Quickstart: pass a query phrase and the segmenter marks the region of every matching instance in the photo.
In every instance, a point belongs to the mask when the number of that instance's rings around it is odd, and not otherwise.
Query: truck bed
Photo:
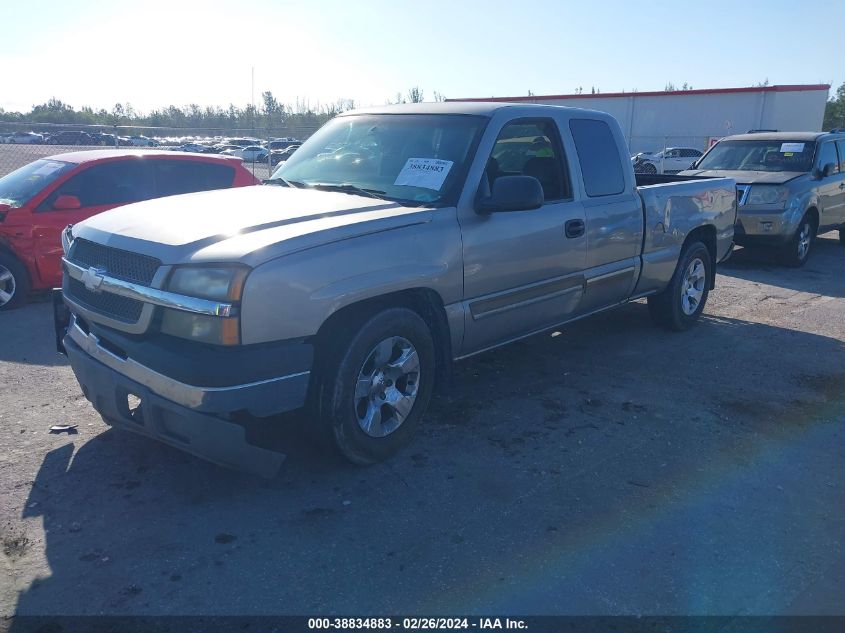
[[[718,178],[704,179],[688,176],[666,175],[637,175],[637,189],[643,204],[644,230],[642,257],[642,272],[636,295],[640,295],[664,287],[673,273],[686,237],[697,229],[709,231],[709,237],[715,237],[715,262],[721,261],[729,255],[733,245],[733,233],[737,207],[736,183],[731,178]],[[711,235],[715,227],[715,236]]]

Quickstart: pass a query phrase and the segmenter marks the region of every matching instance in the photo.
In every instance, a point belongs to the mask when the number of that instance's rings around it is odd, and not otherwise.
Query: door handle
[[[580,219],[574,219],[566,222],[565,225],[565,234],[567,238],[576,238],[585,234],[585,222]]]

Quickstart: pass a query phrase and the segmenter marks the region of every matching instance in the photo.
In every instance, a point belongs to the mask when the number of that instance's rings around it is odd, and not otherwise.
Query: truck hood
[[[166,264],[233,261],[254,265],[275,257],[331,242],[430,221],[432,210],[428,208],[404,207],[394,202],[352,194],[264,185],[166,197],[123,206],[93,217],[73,226],[73,237],[85,239],[116,248],[151,255]]]
[[[805,175],[805,172],[774,172],[743,170],[684,170],[678,175],[691,176],[696,176],[718,178],[725,177],[734,179],[739,184],[783,184],[800,176]]]

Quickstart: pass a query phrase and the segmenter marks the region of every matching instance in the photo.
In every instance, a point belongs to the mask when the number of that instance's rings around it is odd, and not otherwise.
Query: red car
[[[152,150],[93,150],[61,154],[40,159],[0,178],[0,312],[24,304],[30,290],[48,289],[61,284],[61,232],[65,227],[117,206],[147,199],[207,190],[254,185],[260,182],[242,164],[239,158]]]

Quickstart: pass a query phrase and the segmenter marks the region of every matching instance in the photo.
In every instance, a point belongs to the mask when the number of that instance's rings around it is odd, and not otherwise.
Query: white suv
[[[693,148],[682,147],[680,148],[669,148],[652,154],[644,153],[636,155],[633,159],[633,165],[636,173],[655,174],[674,174],[690,168],[693,163],[703,155],[703,151]]]

